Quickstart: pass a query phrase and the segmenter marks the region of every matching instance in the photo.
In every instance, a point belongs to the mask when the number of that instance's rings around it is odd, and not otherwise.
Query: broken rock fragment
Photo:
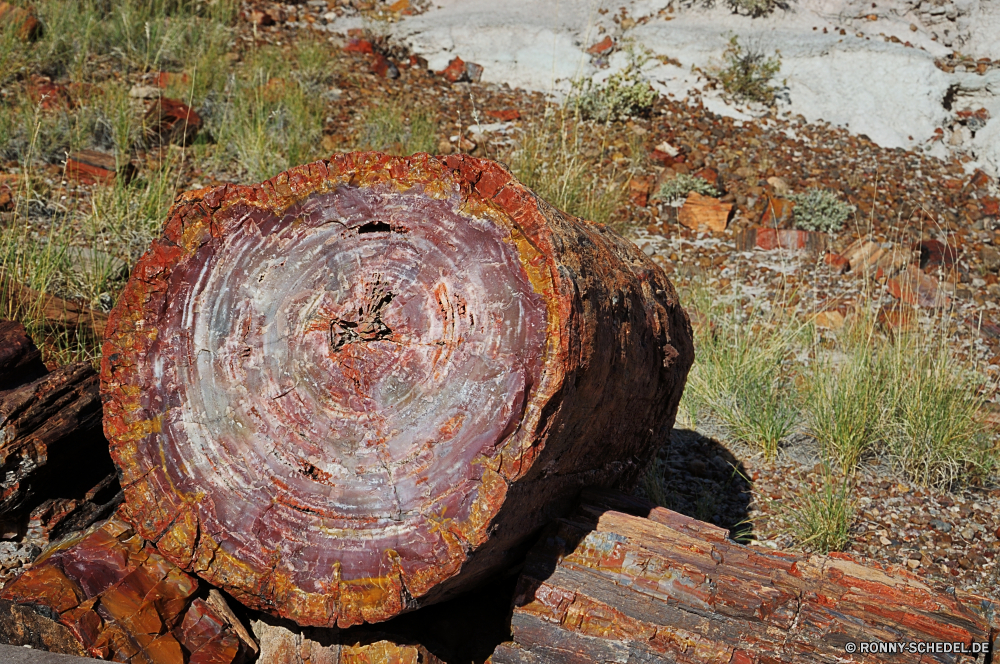
[[[200,596],[198,581],[171,564],[132,530],[131,526],[116,516],[76,541],[69,541],[43,555],[35,565],[0,591],[0,632],[15,645],[26,645],[134,664],[241,664],[250,650],[225,619]],[[28,620],[45,628],[42,636],[16,628]],[[66,632],[81,646],[76,651]]]

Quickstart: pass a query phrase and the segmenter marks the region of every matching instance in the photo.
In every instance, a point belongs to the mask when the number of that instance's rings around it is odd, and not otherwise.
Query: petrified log
[[[0,635],[9,643],[73,653],[73,643],[66,638],[66,629],[88,655],[108,660],[138,664],[239,664],[256,645],[241,641],[238,632],[247,633],[241,626],[236,630],[229,622],[235,619],[216,609],[199,594],[199,581],[168,562],[151,546],[134,533],[130,525],[114,517],[75,542],[67,542],[49,553],[0,592]],[[27,620],[46,626],[45,633],[19,628]]]
[[[591,495],[575,518],[560,520],[547,531],[529,556],[516,594],[512,626],[513,642],[501,645],[491,658],[494,664],[578,662],[582,661],[753,664],[860,662],[933,662],[982,661],[981,657],[960,658],[953,651],[923,654],[910,650],[874,654],[850,651],[847,643],[962,643],[971,652],[992,642],[994,654],[1000,647],[1000,604],[963,592],[935,590],[905,568],[860,561],[842,553],[825,556],[794,555],[743,546],[728,540],[725,530],[661,508],[646,509],[648,519],[608,509],[636,510],[638,500]]]
[[[226,590],[244,604],[308,625],[327,626],[379,621],[469,587],[515,559],[517,547],[552,517],[568,510],[579,487],[633,484],[672,423],[693,352],[689,323],[662,271],[631,244],[601,226],[572,218],[543,203],[497,163],[462,156],[397,158],[377,153],[354,153],[299,167],[257,186],[229,186],[187,194],[171,211],[162,236],[139,262],[109,321],[102,366],[106,432],[125,488],[127,516],[171,561]]]
[[[82,496],[115,472],[101,428],[102,412],[97,374],[87,362],[61,366],[54,371],[25,385],[0,393],[0,523],[18,522],[43,501],[54,497],[71,498]]]
[[[44,375],[47,371],[41,359],[41,352],[35,345],[22,324],[7,320],[0,320],[0,391],[5,391],[32,381]]]

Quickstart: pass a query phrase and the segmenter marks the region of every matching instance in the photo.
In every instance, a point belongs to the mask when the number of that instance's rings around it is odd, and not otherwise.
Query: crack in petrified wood
[[[551,474],[544,496],[539,483],[530,485],[541,506],[576,492],[579,477],[600,468],[598,484],[633,481],[673,417],[692,354],[688,324],[663,273],[625,241],[541,204],[497,164],[472,159],[396,158],[370,153],[341,156],[291,171],[257,187],[230,187],[190,195],[172,210],[163,236],[138,264],[110,323],[102,370],[106,429],[122,478],[129,517],[166,556],[251,605],[313,626],[383,620],[420,603],[440,599],[470,579],[508,563],[509,552],[547,519],[546,509],[522,509],[531,496],[521,492],[502,515],[511,484]]]

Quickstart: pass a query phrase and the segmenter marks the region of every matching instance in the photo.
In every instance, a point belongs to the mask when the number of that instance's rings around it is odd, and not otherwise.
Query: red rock
[[[675,163],[676,159],[672,156],[665,152],[663,152],[657,149],[655,149],[650,152],[649,157],[652,161],[658,162],[667,165],[671,165]]]
[[[0,2],[0,32],[6,32],[12,29],[17,38],[22,41],[33,41],[41,35],[41,25],[31,10],[21,7],[14,6],[6,2]]]
[[[846,272],[851,267],[849,262],[843,255],[832,253],[826,253],[824,256],[824,262],[834,268],[840,273]]]
[[[977,169],[970,178],[969,187],[973,189],[979,189],[987,186],[990,181],[990,177],[980,169]]]
[[[906,306],[902,301],[894,305],[880,307],[876,315],[876,324],[885,331],[905,331],[913,329],[916,319],[916,315],[915,311],[912,307]]]
[[[202,126],[202,120],[196,112],[184,103],[178,100],[161,97],[155,100],[151,105],[145,116],[148,137],[154,145],[165,145],[173,143],[181,145],[187,145],[191,142]]]
[[[599,55],[605,53],[614,47],[614,42],[609,35],[604,37],[604,39],[596,43],[587,49],[587,53],[594,55]]]
[[[351,38],[342,49],[346,52],[373,54],[374,50],[372,44],[369,40],[361,38]]]
[[[945,188],[950,189],[960,189],[964,186],[961,180],[950,178],[944,178],[941,183]]]
[[[464,61],[456,57],[449,64],[445,69],[438,72],[437,73],[452,82],[458,82],[465,74],[465,65]]]
[[[488,110],[484,113],[489,117],[505,122],[514,121],[521,118],[520,112],[516,109],[506,109],[502,110]]]
[[[897,276],[888,280],[887,287],[890,294],[905,303],[929,308],[938,308],[947,307],[950,302],[950,298],[938,288],[938,281],[922,272],[916,265],[911,265]]]
[[[50,110],[56,108],[73,108],[73,103],[66,86],[54,83],[46,76],[33,76],[27,90],[29,97],[33,103],[38,104],[45,110]]]
[[[791,200],[779,198],[768,197],[766,203],[764,212],[760,222],[761,227],[769,228],[773,228],[784,225],[791,220],[794,204]]]
[[[70,155],[67,160],[65,170],[67,177],[85,184],[108,183],[113,182],[117,175],[115,156],[92,150],[83,150]],[[135,175],[135,168],[131,163],[127,163],[122,166],[122,176],[128,181]]]
[[[634,177],[629,183],[630,193],[630,202],[639,207],[646,207],[648,199],[651,183],[649,178]]]
[[[149,544],[136,535],[129,524],[117,516],[78,542],[63,546],[6,586],[0,594],[0,599],[53,617],[68,628],[87,653],[98,658],[133,663],[182,664],[196,662],[219,664],[240,664],[253,647],[244,644],[226,618],[201,599],[192,599],[199,587],[198,581],[168,562]]]
[[[397,79],[400,75],[399,70],[394,63],[381,53],[375,53],[373,57],[372,70],[374,73],[383,78]]]
[[[983,214],[989,216],[996,216],[1000,215],[1000,199],[986,196],[979,199],[981,208]]]
[[[919,266],[921,270],[929,270],[940,266],[946,269],[953,267],[957,259],[957,252],[955,248],[937,240],[926,240],[918,243],[916,248],[919,250]]]
[[[693,172],[694,177],[699,177],[705,180],[710,184],[718,188],[719,178],[718,172],[714,168],[706,167]]]
[[[820,253],[825,250],[827,239],[826,235],[822,233],[792,229],[756,228],[753,246],[765,250],[781,249],[790,250],[805,250],[811,253]]]
[[[733,207],[731,203],[723,203],[717,199],[692,192],[678,212],[678,221],[683,225],[696,231],[705,226],[713,232],[723,232],[726,228],[729,216]]]

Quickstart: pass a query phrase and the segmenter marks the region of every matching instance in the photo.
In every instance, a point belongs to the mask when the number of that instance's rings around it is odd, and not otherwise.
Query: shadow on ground
[[[692,430],[675,428],[657,456],[656,482],[645,481],[639,492],[659,505],[688,516],[728,529],[733,540],[745,542],[752,537],[752,525],[748,518],[752,495],[752,483],[742,462],[721,442]]]

